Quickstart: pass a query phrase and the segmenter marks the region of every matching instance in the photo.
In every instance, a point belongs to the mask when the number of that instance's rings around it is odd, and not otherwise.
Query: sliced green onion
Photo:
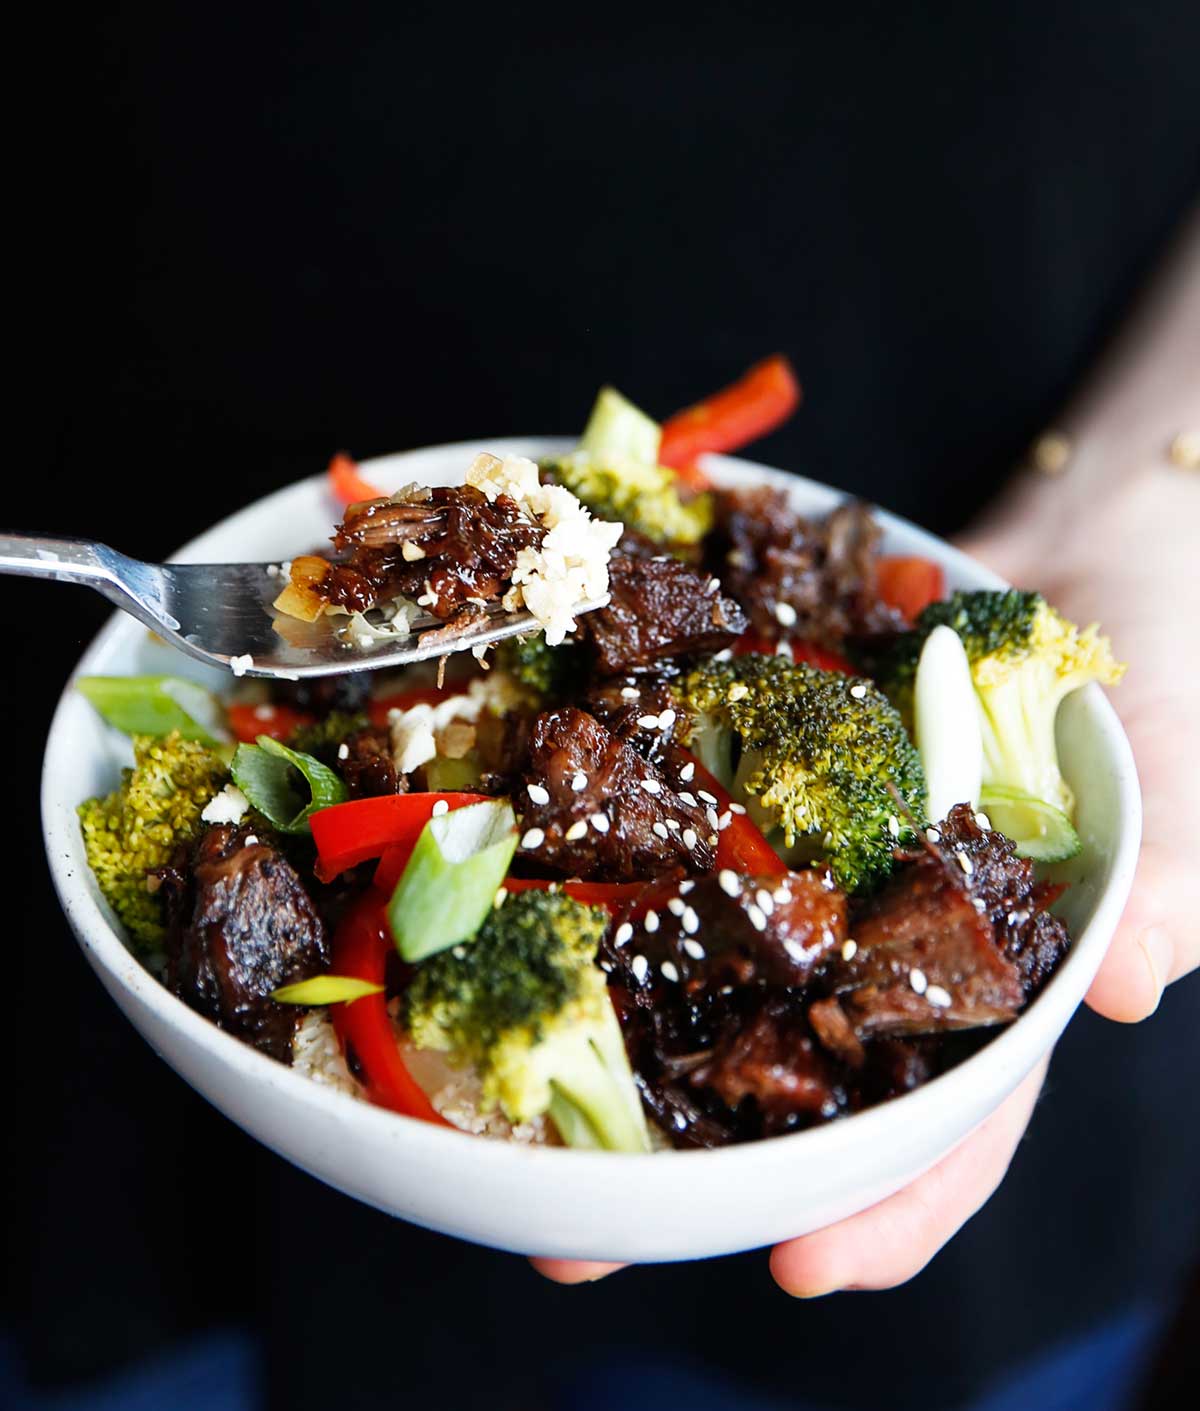
[[[338,775],[311,755],[291,749],[265,735],[260,735],[255,745],[239,745],[230,767],[234,780],[253,806],[283,833],[296,834],[310,831],[309,816],[316,811],[346,801],[348,792]]]
[[[492,908],[498,890],[508,870],[517,842],[515,816],[507,800],[490,800],[454,810],[429,819],[418,838],[412,854],[389,903],[388,917],[397,948],[403,960],[414,963],[473,937]]]
[[[159,736],[178,730],[183,738],[211,746],[229,744],[233,738],[227,728],[224,707],[213,693],[197,683],[183,678],[162,675],[133,677],[107,676],[87,676],[79,678],[75,684],[106,722],[127,734]]]
[[[283,986],[271,992],[271,998],[277,1001],[291,1004],[319,1006],[352,1001],[367,995],[383,992],[385,986],[354,977],[327,974]]]
[[[1050,804],[1018,789],[998,786],[989,786],[982,789],[980,806],[993,826],[1015,842],[1018,855],[1039,862],[1058,862],[1074,857],[1082,851],[1082,844],[1078,834],[1065,814]]]
[[[578,447],[596,462],[607,462],[625,457],[639,465],[657,465],[661,436],[661,427],[614,388],[605,385],[599,392]]]

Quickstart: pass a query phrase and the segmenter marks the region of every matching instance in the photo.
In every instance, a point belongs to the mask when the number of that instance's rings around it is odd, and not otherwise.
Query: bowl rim
[[[678,1163],[786,1165],[802,1150],[806,1158],[836,1161],[843,1152],[887,1134],[899,1121],[916,1123],[978,1086],[998,1087],[1005,1072],[1027,1073],[1051,1047],[1079,1004],[1114,934],[1130,890],[1140,847],[1142,807],[1132,750],[1111,702],[1094,682],[1085,689],[1115,779],[1119,816],[1108,884],[1097,897],[1092,916],[1043,992],[1005,1029],[972,1056],[910,1092],[820,1126],[763,1140],[711,1149],[668,1149],[643,1154],[594,1151],[481,1139],[469,1132],[404,1116],[318,1082],[256,1050],[187,1006],[135,958],[102,910],[85,875],[77,875],[70,852],[75,805],[63,806],[68,719],[81,702],[74,684],[123,632],[144,630],[119,610],[106,622],[75,663],[55,708],[46,741],[40,795],[47,863],[62,909],[88,959],[108,987],[117,986],[158,1020],[259,1088],[271,1089],[312,1116],[362,1124],[370,1140],[402,1145],[411,1151],[448,1154],[455,1143],[489,1168],[581,1170],[584,1163],[611,1173],[615,1155],[638,1171],[678,1169]],[[374,457],[359,464],[367,476],[424,456],[469,455],[486,448],[502,454],[551,455],[574,444],[573,438],[509,436],[452,442]],[[1004,580],[934,534],[876,505],[872,508],[878,523],[922,547],[944,567],[963,573],[983,587],[1006,587]],[[722,469],[803,492],[833,505],[851,497],[833,486],[743,458],[712,455],[704,463],[719,479]],[[289,498],[306,485],[320,491],[326,478],[320,473],[295,481],[234,511],[190,540],[172,558],[185,562],[209,536],[226,531],[243,514]],[[1031,1022],[1039,1013],[1050,1021],[1041,1026]]]

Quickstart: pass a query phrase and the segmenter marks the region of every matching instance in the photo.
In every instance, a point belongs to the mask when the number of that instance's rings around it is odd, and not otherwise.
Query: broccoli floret
[[[727,660],[712,659],[692,671],[674,688],[687,714],[686,742],[768,833],[777,829],[794,862],[827,859],[840,886],[850,893],[870,890],[886,877],[894,864],[893,849],[913,836],[910,822],[888,789],[892,784],[918,821],[924,817],[925,785],[920,759],[895,708],[871,682],[774,656],[748,654]]]
[[[579,498],[597,518],[620,522],[663,546],[691,546],[699,543],[714,526],[714,509],[711,495],[702,494],[685,502],[679,495],[677,478],[671,469],[653,464],[642,464],[625,457],[607,456],[602,460],[582,449],[545,466],[557,480]]]
[[[202,811],[229,778],[228,766],[201,744],[185,739],[176,731],[164,737],[133,736],[135,767],[124,770],[119,788],[106,797],[92,799],[78,806],[87,858],[101,891],[138,947],[151,950],[161,944],[164,934],[162,901],[147,886],[147,871],[166,864],[177,844],[196,833]]]
[[[983,785],[1020,790],[1071,815],[1074,795],[1060,773],[1054,729],[1058,705],[1067,694],[1091,681],[1116,685],[1126,670],[1112,655],[1110,642],[1092,625],[1082,631],[1052,608],[1039,593],[1009,590],[960,593],[924,609],[913,630],[900,639],[880,674],[885,690],[907,718],[911,718],[913,685],[921,650],[931,630],[945,624],[957,632],[966,649],[979,707],[984,752]]]
[[[545,642],[545,633],[539,632],[528,636],[507,638],[499,643],[496,650],[496,665],[533,692],[544,702],[568,700],[581,690],[588,671],[587,650],[581,643],[569,640],[552,647]]]
[[[351,736],[368,725],[368,718],[362,713],[334,710],[313,724],[298,726],[285,741],[289,748],[299,752],[311,755],[327,766],[336,770],[338,762],[337,755],[338,748]]]
[[[417,1047],[447,1051],[454,1062],[474,1065],[482,1080],[483,1102],[500,1108],[512,1122],[525,1122],[547,1112],[567,1144],[636,1152],[649,1149],[645,1121],[604,977],[595,964],[596,950],[609,921],[606,913],[555,893],[532,890],[512,896],[487,918],[474,940],[421,962],[406,993],[406,1023]]]

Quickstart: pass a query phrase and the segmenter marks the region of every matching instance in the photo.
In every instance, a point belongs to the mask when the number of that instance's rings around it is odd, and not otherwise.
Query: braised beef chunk
[[[602,723],[616,739],[629,744],[647,761],[661,766],[669,755],[678,724],[678,716],[668,683],[664,678],[624,676],[605,680],[592,687],[581,701],[581,706]]]
[[[746,618],[736,602],[721,594],[719,581],[668,556],[645,557],[616,554],[609,563],[611,601],[608,606],[590,614],[584,620],[596,651],[597,670],[606,676],[653,667],[665,658],[720,650],[746,629]]]
[[[382,796],[407,792],[407,779],[396,771],[388,731],[382,728],[366,727],[349,736],[344,743],[345,757],[340,752],[334,766],[345,784],[352,798]]]
[[[789,635],[837,648],[847,636],[883,634],[903,626],[900,616],[882,602],[877,593],[877,555],[881,532],[866,505],[856,502],[840,506],[824,519],[806,519],[791,507],[786,492],[767,487],[717,492],[719,532],[712,538],[710,564],[720,574],[729,591],[747,611],[754,631],[773,640],[781,635],[781,622]]]
[[[595,718],[572,706],[539,714],[531,732],[528,774],[517,801],[523,816],[521,858],[537,868],[586,879],[628,882],[658,876],[673,869],[701,874],[712,869],[717,831],[702,802],[686,803],[661,771],[641,758],[632,747],[614,738]]]
[[[478,608],[472,599],[497,600],[506,590],[521,548],[538,547],[546,531],[523,515],[515,501],[503,494],[493,501],[472,485],[417,491],[412,498],[401,503],[384,498],[351,506],[332,539],[343,560],[330,566],[316,587],[321,596],[332,604],[360,611],[397,596],[425,599],[422,605],[437,617],[449,620],[465,608]]]
[[[247,826],[214,825],[199,838],[189,859],[165,883],[170,921],[166,945],[168,986],[178,997],[231,1032],[285,1063],[291,1062],[291,1042],[299,1010],[270,1000],[271,992],[286,983],[306,978],[327,967],[329,955],[325,928],[295,869],[275,850],[257,839]]]

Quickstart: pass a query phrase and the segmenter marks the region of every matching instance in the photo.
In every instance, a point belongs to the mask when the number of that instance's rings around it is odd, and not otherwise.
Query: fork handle
[[[118,562],[124,557],[106,546],[86,539],[15,532],[0,532],[0,573],[81,583],[100,588],[114,584],[118,576]]]

